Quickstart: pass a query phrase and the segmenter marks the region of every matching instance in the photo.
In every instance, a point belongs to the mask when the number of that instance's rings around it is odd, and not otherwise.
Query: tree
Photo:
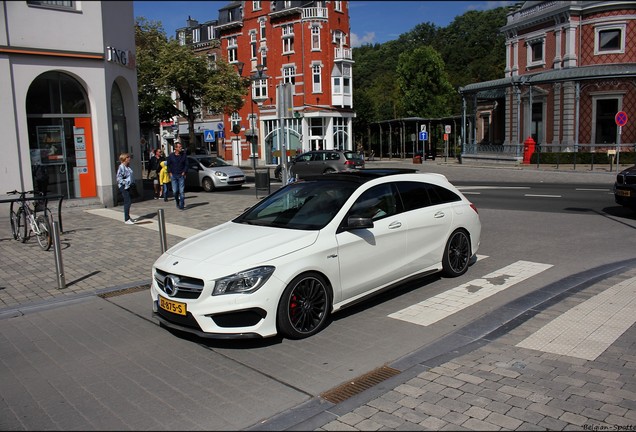
[[[397,67],[397,85],[402,96],[406,116],[433,117],[446,116],[450,114],[450,103],[455,93],[454,89],[449,80],[441,55],[431,46],[421,46],[411,51],[405,51],[399,55]]]
[[[176,114],[174,103],[169,92],[164,91],[158,87],[159,69],[157,64],[156,55],[167,42],[167,38],[160,22],[149,21],[142,17],[138,17],[135,26],[136,57],[139,113],[139,119],[142,130],[154,129],[160,121],[168,120]]]
[[[243,106],[244,98],[250,84],[249,78],[240,77],[235,68],[223,60],[218,60],[212,65],[205,56],[195,54],[189,46],[180,44],[177,40],[171,39],[159,53],[158,58],[160,74],[158,82],[164,89],[170,89],[176,92],[177,100],[182,104],[176,107],[179,115],[187,119],[189,127],[189,150],[194,151],[195,140],[194,123],[197,118],[201,116],[201,111],[204,107],[219,113],[223,112],[229,115]]]

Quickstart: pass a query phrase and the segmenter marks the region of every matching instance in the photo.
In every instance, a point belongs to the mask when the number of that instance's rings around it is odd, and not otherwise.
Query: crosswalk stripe
[[[522,281],[538,274],[552,267],[552,265],[520,260],[501,269],[493,272],[479,279],[475,279],[416,304],[389,315],[389,317],[419,325],[428,326],[468,307],[473,305]]]
[[[590,360],[594,360],[601,354],[619,337],[636,322],[636,276],[611,287],[569,310],[547,324],[527,338],[517,344],[517,347],[533,349],[540,351]]]

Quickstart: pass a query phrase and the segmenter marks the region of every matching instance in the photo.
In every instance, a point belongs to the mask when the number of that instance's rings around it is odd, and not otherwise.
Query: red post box
[[[528,135],[528,137],[524,142],[524,146],[523,163],[526,164],[530,164],[532,154],[535,152],[535,147],[536,143],[532,137]]]

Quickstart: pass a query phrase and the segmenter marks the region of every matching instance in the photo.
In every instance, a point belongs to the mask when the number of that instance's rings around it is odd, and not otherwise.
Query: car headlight
[[[224,277],[215,281],[214,289],[212,294],[213,296],[217,295],[241,293],[245,294],[254,292],[263,286],[275,270],[275,266],[263,266],[236,273],[236,274]]]
[[[214,174],[215,176],[220,177],[227,177],[227,174],[224,173],[219,171],[215,171]]]

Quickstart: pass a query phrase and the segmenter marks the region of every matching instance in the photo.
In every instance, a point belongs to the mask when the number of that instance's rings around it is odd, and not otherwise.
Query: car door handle
[[[438,212],[434,214],[434,218],[441,218],[445,217],[445,213],[441,211],[438,211]]]
[[[392,222],[388,227],[389,229],[393,229],[400,228],[402,224],[398,221],[394,221],[396,222]]]

